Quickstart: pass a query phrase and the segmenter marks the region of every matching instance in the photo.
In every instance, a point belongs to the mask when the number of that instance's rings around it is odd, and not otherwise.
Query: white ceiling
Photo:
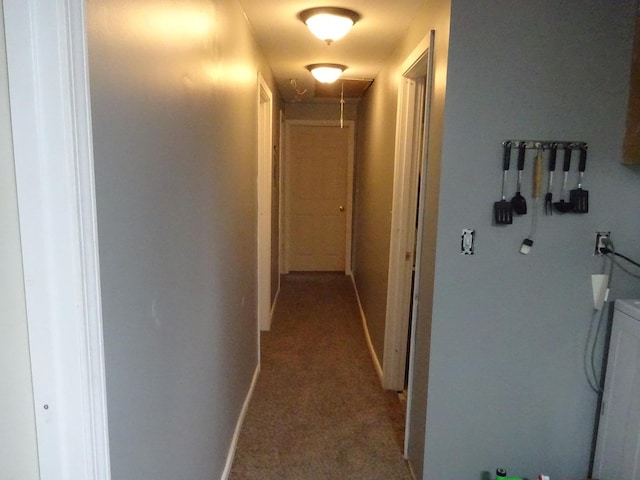
[[[240,0],[259,44],[273,72],[280,93],[287,102],[297,101],[310,102],[327,100],[313,98],[314,80],[305,68],[308,64],[326,62],[348,65],[341,78],[356,79],[375,79],[385,60],[392,52],[411,21],[415,12],[425,0],[330,0],[326,2],[318,0]],[[307,28],[296,16],[304,9],[326,6],[349,8],[359,13],[361,18],[346,36],[329,46],[311,34]],[[299,91],[307,90],[300,101],[295,99],[295,92],[290,80],[295,78]]]

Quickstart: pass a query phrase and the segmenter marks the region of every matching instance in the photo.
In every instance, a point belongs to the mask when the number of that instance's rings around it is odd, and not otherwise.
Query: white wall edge
[[[262,75],[258,72],[257,88],[258,92],[257,104],[258,116],[258,122],[257,129],[258,133],[257,178],[257,201],[258,205],[257,236],[257,309],[259,330],[269,330],[271,325],[270,307],[271,267],[271,223],[272,197],[272,153],[273,95]]]
[[[285,126],[284,113],[283,107],[279,109],[279,140],[278,163],[278,184],[279,188],[278,219],[278,270],[279,274],[278,279],[278,288],[280,288],[281,276],[286,270],[284,255],[284,233],[285,235],[284,215],[285,195],[283,185],[285,180],[284,169]]]
[[[424,220],[426,205],[429,147],[430,137],[431,112],[433,97],[435,42],[435,30],[431,30],[429,34],[420,45],[428,42],[426,47],[429,53],[426,76],[427,82],[425,93],[427,110],[425,111],[424,134],[424,140],[422,164],[423,171],[427,174],[420,177],[420,193],[418,217],[419,218],[416,238],[423,239],[424,233]],[[409,456],[409,449],[411,433],[414,397],[415,355],[417,323],[419,319],[419,292],[422,275],[422,268],[420,267],[415,271],[413,301],[411,315],[412,319],[409,343],[409,355],[406,416],[405,426],[404,449],[403,454],[408,463],[415,478]],[[421,266],[423,253],[422,242],[417,242],[415,265]]]
[[[239,438],[246,414],[251,401],[260,372],[260,363],[256,367],[251,384],[238,419],[232,440],[223,472],[220,480],[227,480],[229,477],[233,463]]]
[[[110,470],[97,237],[88,71],[83,0],[5,0],[4,5],[12,123],[30,349],[32,369],[39,463],[42,480],[110,479]]]
[[[384,385],[383,380],[383,371],[379,360],[375,352],[368,328],[366,317],[363,310],[358,291],[356,283],[353,275],[350,275],[356,296],[362,322],[365,337],[369,352],[381,385],[385,386]]]

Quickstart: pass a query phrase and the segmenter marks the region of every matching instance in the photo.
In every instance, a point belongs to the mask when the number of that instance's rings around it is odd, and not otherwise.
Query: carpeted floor
[[[355,294],[350,278],[341,274],[301,273],[284,276],[271,330],[262,334],[261,371],[241,433],[230,479],[237,480],[307,480],[338,479],[371,480],[412,479],[402,456],[402,445],[404,413],[396,394],[382,389],[367,349]]]

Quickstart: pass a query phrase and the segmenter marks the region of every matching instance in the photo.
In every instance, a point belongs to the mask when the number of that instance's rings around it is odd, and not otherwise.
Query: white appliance
[[[598,430],[593,477],[602,480],[640,480],[640,300],[616,300],[611,333],[600,421]]]

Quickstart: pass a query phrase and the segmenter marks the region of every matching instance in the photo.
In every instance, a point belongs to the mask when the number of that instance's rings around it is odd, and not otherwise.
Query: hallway
[[[271,330],[262,333],[261,371],[241,433],[231,475],[234,480],[267,479],[410,479],[411,475],[402,456],[404,413],[396,394],[382,389],[372,364],[366,344],[352,282],[348,276],[331,273],[299,273],[284,276]]]
[[[351,294],[329,305],[325,290],[353,292],[348,278],[307,284],[298,277],[286,278],[272,332],[264,334],[261,356],[258,312],[269,311],[285,265],[287,122],[355,122],[352,241],[349,257],[370,338],[384,378],[403,361],[388,365],[397,344],[391,335],[393,298],[401,298],[389,270],[392,247],[401,262],[413,259],[406,247],[416,243],[421,248],[410,374],[407,457],[416,479],[474,480],[501,464],[513,474],[534,478],[543,471],[553,479],[587,478],[598,399],[584,374],[583,359],[594,308],[590,277],[603,271],[603,258],[594,252],[594,232],[611,232],[617,249],[638,258],[640,169],[623,156],[630,92],[634,37],[640,39],[638,1],[475,2],[470,0],[344,0],[362,17],[346,37],[330,45],[312,36],[299,17],[301,10],[323,4],[288,0],[5,0],[1,3],[6,70],[2,73],[3,163],[2,239],[10,264],[3,264],[0,327],[3,373],[0,471],[21,480],[228,480],[250,395],[257,386],[236,459],[234,478],[402,478],[406,473],[398,437],[385,407],[397,400],[382,390],[366,349],[359,314]],[[590,213],[542,216],[542,204],[508,226],[494,224],[492,212],[503,182],[506,199],[516,190],[516,151],[505,183],[503,143],[508,139],[583,142],[590,146],[585,189],[592,192]],[[397,240],[402,227],[393,214],[407,200],[396,185],[403,155],[413,151],[403,139],[401,112],[417,82],[427,72],[424,122],[406,114],[425,139],[424,230],[409,244]],[[319,61],[340,62],[346,79],[374,79],[357,103],[344,93],[317,95],[309,67]],[[640,287],[623,275],[612,275],[610,298],[640,298]],[[527,256],[519,253],[530,219],[539,219],[535,246]],[[522,177],[525,198],[532,192],[533,152]],[[261,209],[270,188],[256,188],[261,177],[271,177],[271,209]],[[473,231],[473,255],[461,247],[461,232]],[[570,190],[582,176],[576,157],[570,169]],[[287,304],[300,307],[295,317],[279,316]],[[400,4],[413,4],[412,13],[396,19]],[[282,64],[271,60],[270,51],[287,55]],[[372,61],[358,44],[384,57]],[[290,287],[306,291],[315,302],[289,291]],[[554,182],[553,197],[558,199],[563,180]],[[272,225],[270,238],[257,226]],[[404,472],[390,475],[383,464]],[[385,40],[387,26],[397,32]],[[331,314],[316,317],[322,306]]]

